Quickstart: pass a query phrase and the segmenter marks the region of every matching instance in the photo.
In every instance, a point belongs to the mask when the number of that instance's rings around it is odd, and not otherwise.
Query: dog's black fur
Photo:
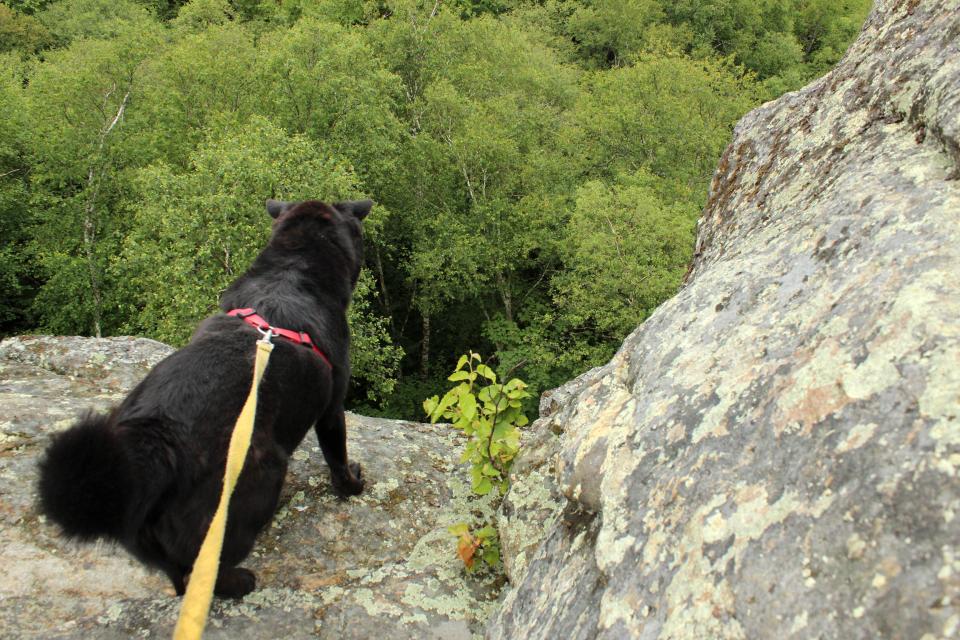
[[[53,440],[40,467],[40,508],[70,536],[85,540],[104,538],[117,540],[139,560],[166,572],[180,596],[219,499],[230,433],[250,388],[258,330],[239,319],[220,313],[200,324],[188,345],[159,363],[125,400],[108,415],[89,415]],[[270,200],[266,209],[275,219],[271,240],[247,272],[230,286],[219,301],[221,310],[252,307],[273,326],[307,332],[329,359],[333,369],[308,347],[278,337],[260,388],[252,443],[229,507],[226,533],[215,591],[220,596],[241,597],[255,588],[254,573],[237,565],[248,555],[258,534],[274,514],[290,456],[313,425],[330,470],[334,491],[342,497],[359,494],[365,487],[359,465],[348,461],[343,404],[350,372],[347,310],[362,264],[361,222],[373,204],[369,201],[326,204],[316,201],[287,203]]]

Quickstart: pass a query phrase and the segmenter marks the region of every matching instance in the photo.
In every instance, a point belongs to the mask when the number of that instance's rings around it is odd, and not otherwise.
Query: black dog
[[[41,509],[69,535],[83,540],[116,539],[140,561],[165,571],[180,596],[219,499],[230,433],[250,388],[258,330],[239,317],[220,313],[202,322],[187,346],[160,362],[110,415],[89,415],[53,440],[41,465],[40,487]],[[373,206],[369,200],[328,205],[318,201],[287,203],[269,200],[266,209],[275,220],[270,242],[246,272],[228,288],[220,301],[221,310],[252,309],[272,326],[307,334],[317,348],[276,337],[275,346],[261,384],[252,443],[228,510],[227,527],[215,591],[220,596],[241,597],[255,588],[253,572],[236,566],[250,553],[256,537],[275,513],[289,457],[313,425],[339,496],[359,495],[364,486],[359,464],[348,462],[343,404],[350,372],[347,310],[362,264],[361,221]]]

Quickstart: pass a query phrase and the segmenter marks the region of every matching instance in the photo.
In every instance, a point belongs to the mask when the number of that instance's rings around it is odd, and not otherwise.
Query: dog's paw
[[[238,599],[243,597],[254,590],[256,585],[256,578],[254,573],[247,569],[240,567],[232,568],[220,568],[214,590],[215,594],[221,597],[234,598]]]
[[[355,462],[350,462],[345,470],[339,474],[333,474],[332,479],[333,491],[339,497],[344,498],[362,493],[365,485],[365,482],[360,464]]]

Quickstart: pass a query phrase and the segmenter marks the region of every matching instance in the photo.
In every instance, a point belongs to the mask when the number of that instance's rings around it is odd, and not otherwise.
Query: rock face
[[[857,42],[834,72],[805,88],[759,108],[742,119],[718,169],[698,233],[697,256],[686,286],[631,335],[612,361],[547,397],[500,513],[504,553],[513,586],[486,628],[487,638],[956,638],[960,628],[960,342],[960,6],[956,1],[880,1]]]
[[[252,556],[245,564],[258,574],[258,589],[240,602],[215,601],[205,638],[471,638],[494,605],[499,586],[495,578],[465,577],[447,526],[470,518],[470,512],[493,517],[491,505],[471,499],[466,472],[457,465],[463,444],[449,427],[348,416],[348,435],[352,456],[363,464],[368,488],[361,497],[338,502],[330,492],[328,471],[312,434],[294,455],[274,525],[262,534]],[[35,509],[36,464],[51,434],[70,425],[78,414],[91,408],[102,410],[117,402],[155,363],[173,351],[170,347],[145,339],[19,337],[0,342],[0,558],[0,638],[92,638],[167,637],[172,632],[180,602],[164,576],[146,571],[123,551],[107,545],[74,545],[59,537],[55,527],[43,521]]]

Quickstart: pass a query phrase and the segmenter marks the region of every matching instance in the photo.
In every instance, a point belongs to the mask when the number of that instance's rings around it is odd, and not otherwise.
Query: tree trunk
[[[102,338],[101,318],[102,302],[101,282],[94,253],[94,249],[96,241],[96,226],[93,216],[93,204],[91,200],[85,209],[85,214],[83,224],[83,232],[84,248],[90,281],[91,291],[94,303],[93,315],[94,331],[95,337]]]
[[[425,380],[429,373],[430,347],[430,317],[424,314],[422,322],[423,336],[421,344],[421,375]]]
[[[393,323],[393,315],[391,312],[391,307],[387,290],[383,266],[381,258],[379,246],[374,242],[374,260],[378,275],[378,280],[382,297],[383,306],[387,313],[392,325]]]
[[[505,317],[508,322],[513,322],[512,297],[508,280],[500,273],[497,274],[497,279],[504,308]]]
[[[97,338],[102,337],[102,306],[103,300],[100,274],[96,261],[95,250],[97,239],[96,201],[103,175],[106,171],[103,158],[107,137],[121,119],[130,96],[129,89],[123,98],[116,114],[112,121],[103,128],[100,133],[97,155],[88,172],[87,199],[84,209],[83,234],[84,252],[87,264],[94,305],[93,313],[94,333]],[[103,97],[106,104],[115,87]],[[100,167],[95,166],[99,163]]]

